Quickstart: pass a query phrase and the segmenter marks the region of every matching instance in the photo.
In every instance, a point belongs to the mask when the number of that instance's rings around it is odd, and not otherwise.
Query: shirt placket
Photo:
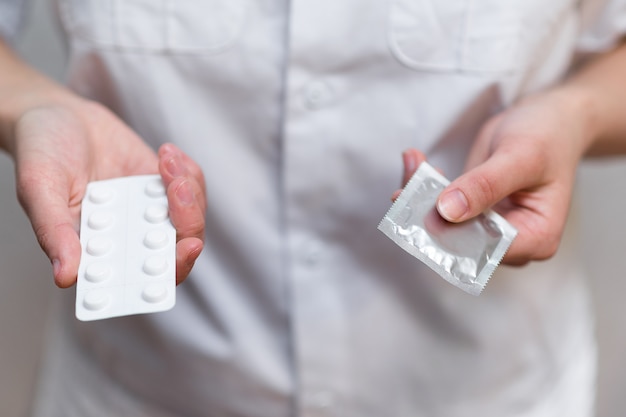
[[[336,178],[332,163],[328,163],[328,155],[334,148],[327,133],[329,117],[336,117],[338,95],[323,68],[310,64],[327,62],[328,58],[318,55],[313,60],[310,53],[325,53],[322,48],[314,48],[316,44],[331,44],[333,38],[324,38],[323,17],[332,12],[333,0],[310,2],[296,0],[291,2],[284,129],[283,168],[288,265],[291,294],[292,331],[296,380],[296,415],[304,417],[342,416],[347,392],[346,375],[346,314],[341,295],[341,278],[336,272],[336,254],[329,236],[332,231],[332,199],[336,192]]]

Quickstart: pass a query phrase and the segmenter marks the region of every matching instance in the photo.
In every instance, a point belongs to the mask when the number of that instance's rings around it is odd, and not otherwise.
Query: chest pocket
[[[416,70],[491,73],[516,72],[523,63],[523,55],[531,44],[536,44],[541,37],[549,34],[549,28],[576,0],[390,0],[389,23],[389,41],[392,52],[402,63]]]
[[[62,19],[70,35],[95,47],[125,51],[167,53],[210,54],[224,51],[234,44],[241,34],[246,20],[248,0],[60,0],[60,7]]]

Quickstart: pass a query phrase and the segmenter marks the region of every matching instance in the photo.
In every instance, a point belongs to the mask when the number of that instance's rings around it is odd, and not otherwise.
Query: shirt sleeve
[[[587,0],[582,3],[582,9],[581,30],[578,45],[578,51],[584,54],[600,52],[605,51],[615,46],[626,34],[626,0]]]
[[[0,36],[10,43],[14,42],[17,35],[22,24],[26,6],[26,0],[0,0]]]

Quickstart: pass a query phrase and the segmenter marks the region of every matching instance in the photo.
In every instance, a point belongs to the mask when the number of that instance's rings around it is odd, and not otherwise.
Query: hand
[[[14,146],[12,150],[16,166],[17,190],[19,200],[31,222],[40,245],[52,263],[55,283],[60,287],[69,287],[75,283],[81,254],[78,232],[81,202],[88,182],[116,177],[160,172],[167,190],[171,219],[177,231],[177,283],[183,282],[203,247],[205,200],[203,175],[199,167],[179,149],[170,144],[162,146],[157,155],[130,129],[106,108],[79,98],[74,98],[61,104],[41,106],[24,112],[14,125]]]
[[[468,157],[465,173],[450,184],[440,195],[437,205],[439,213],[448,221],[459,222],[472,218],[492,207],[518,229],[518,235],[503,260],[506,264],[521,265],[532,260],[541,260],[553,256],[558,248],[568,214],[577,165],[585,150],[586,139],[584,126],[578,122],[583,117],[576,117],[576,107],[571,105],[564,95],[553,92],[539,95],[525,100],[488,121],[478,135]],[[404,153],[405,168],[404,179],[408,180],[423,157],[417,150],[410,150]]]

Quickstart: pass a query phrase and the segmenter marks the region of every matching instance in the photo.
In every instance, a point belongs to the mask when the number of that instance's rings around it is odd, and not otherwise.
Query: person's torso
[[[470,296],[449,285],[378,232],[376,226],[390,205],[390,196],[400,184],[402,150],[417,147],[450,177],[458,175],[476,132],[485,120],[523,94],[550,85],[567,70],[576,35],[575,0],[447,1],[423,0],[326,0],[316,1],[258,0],[162,1],[146,0],[60,0],[61,15],[71,43],[69,83],[79,93],[108,105],[152,145],[174,141],[203,167],[208,199],[206,246],[188,280],[177,289],[177,307],[168,313],[75,324],[75,332],[91,358],[132,394],[151,404],[184,416],[383,416],[543,415],[555,399],[577,390],[561,387],[570,363],[591,353],[587,300],[572,250],[565,248],[557,259],[522,270],[500,268],[480,297]]]

